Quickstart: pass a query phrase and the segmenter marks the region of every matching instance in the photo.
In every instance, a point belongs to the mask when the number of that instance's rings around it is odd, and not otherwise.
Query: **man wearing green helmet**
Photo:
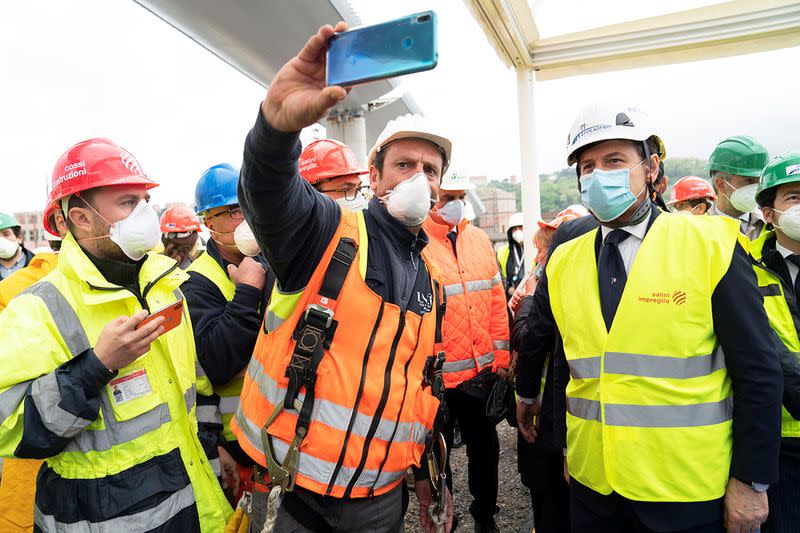
[[[5,213],[0,213],[0,280],[7,278],[14,272],[23,268],[28,265],[34,254],[23,246],[23,239],[20,225],[13,216]]]
[[[742,233],[751,239],[758,238],[766,223],[756,207],[755,195],[761,173],[769,159],[767,149],[754,138],[747,136],[732,136],[719,143],[711,155],[705,169],[710,171],[711,182],[717,195],[717,201],[707,213],[711,215],[721,215],[740,220]]]
[[[759,238],[752,242],[750,251],[755,261],[754,266],[771,326],[781,341],[785,349],[779,351],[784,378],[783,410],[779,462],[779,481],[768,489],[769,516],[762,531],[773,532],[795,531],[800,521],[800,508],[796,503],[800,494],[800,377],[800,360],[795,356],[800,350],[800,341],[798,337],[800,290],[800,208],[800,151],[792,151],[775,158],[765,167],[761,176],[756,198],[767,222],[776,229],[764,231]]]

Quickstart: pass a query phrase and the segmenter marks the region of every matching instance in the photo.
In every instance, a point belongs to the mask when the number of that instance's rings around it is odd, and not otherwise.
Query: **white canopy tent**
[[[710,59],[792,47],[800,45],[800,2],[785,0],[737,0],[597,27],[582,31],[541,38],[535,15],[538,10],[525,0],[464,0],[503,62],[517,71],[517,83],[523,210],[526,226],[531,227],[540,216],[539,181],[535,124],[536,82],[581,75]],[[560,0],[561,16],[576,18],[579,11],[588,7],[577,0]],[[622,8],[622,4],[593,2],[594,7],[608,11]],[[526,263],[533,264],[533,248],[526,247]],[[671,7],[660,5],[659,10]]]

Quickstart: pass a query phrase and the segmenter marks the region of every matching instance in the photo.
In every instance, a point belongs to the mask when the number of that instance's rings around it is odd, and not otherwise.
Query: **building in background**
[[[516,195],[512,192],[492,187],[488,188],[482,188],[478,193],[486,208],[486,212],[476,221],[476,225],[485,231],[494,243],[501,243],[507,241],[507,226],[509,218],[516,210]]]
[[[25,212],[14,213],[13,215],[20,224],[24,241],[24,246],[30,250],[34,250],[38,248],[49,248],[49,244],[45,237],[45,230],[43,224],[43,211],[29,211]]]

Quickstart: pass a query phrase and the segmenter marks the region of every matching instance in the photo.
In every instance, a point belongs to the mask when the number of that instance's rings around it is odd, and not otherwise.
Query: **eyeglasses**
[[[234,208],[219,212],[213,215],[209,216],[205,216],[205,220],[207,220],[224,215],[227,215],[231,220],[235,220],[239,221],[245,219],[241,208],[239,206]]]
[[[350,201],[355,200],[358,194],[364,194],[364,190],[369,188],[366,186],[361,186],[352,186],[347,188],[341,189],[319,190],[319,192],[324,193],[330,193],[334,192],[343,193],[345,199]]]

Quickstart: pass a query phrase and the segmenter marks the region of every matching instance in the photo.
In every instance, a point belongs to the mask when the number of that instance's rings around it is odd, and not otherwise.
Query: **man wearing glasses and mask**
[[[369,172],[361,168],[352,149],[340,142],[332,139],[323,139],[311,143],[302,151],[299,162],[299,171],[302,177],[318,191],[326,195],[337,202],[342,207],[356,212],[365,209],[367,205],[367,200],[363,192],[369,187],[362,183],[360,176]]]

